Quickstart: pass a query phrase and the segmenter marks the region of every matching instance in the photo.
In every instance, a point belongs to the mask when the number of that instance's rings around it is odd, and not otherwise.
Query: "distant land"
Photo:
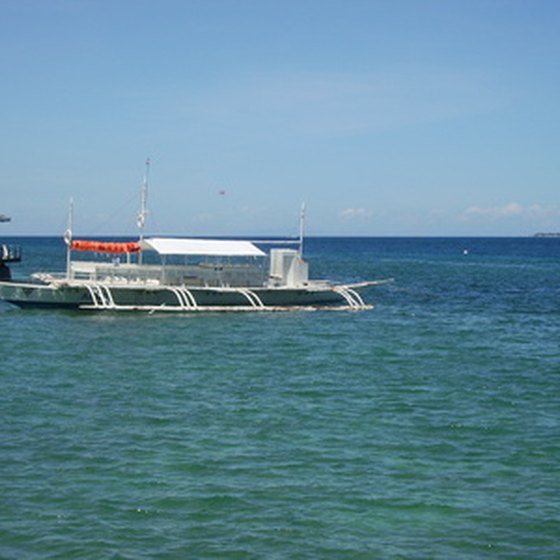
[[[559,238],[560,236],[560,232],[541,232],[534,234],[533,238],[534,237],[545,238]]]

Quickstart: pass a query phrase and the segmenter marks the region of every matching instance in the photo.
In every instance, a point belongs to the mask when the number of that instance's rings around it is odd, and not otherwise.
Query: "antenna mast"
[[[139,242],[142,243],[144,236],[144,229],[146,218],[148,213],[147,206],[148,189],[148,185],[150,162],[150,158],[146,158],[145,171],[142,189],[141,194],[141,203],[140,210],[138,214],[137,223],[139,230]],[[139,264],[143,263],[142,262],[142,250],[140,249],[138,260]]]
[[[73,231],[74,209],[74,202],[72,197],[69,201],[68,218],[68,226],[64,234],[64,240],[67,246],[67,279],[70,279],[71,273],[71,261],[72,241]]]
[[[142,189],[141,194],[141,205],[137,220],[137,225],[140,231],[140,242],[143,238],[143,232],[145,224],[146,217],[148,212],[147,209],[148,183],[150,163],[150,159],[147,158],[145,166],[145,172],[144,176]]]
[[[306,213],[305,203],[302,203],[300,216],[300,220],[299,243],[299,253],[300,259],[303,255],[303,243],[304,239],[305,221],[305,211]]]

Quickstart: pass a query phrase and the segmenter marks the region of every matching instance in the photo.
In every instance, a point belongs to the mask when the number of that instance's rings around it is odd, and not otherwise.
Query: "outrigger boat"
[[[14,280],[8,272],[0,281],[0,299],[22,308],[57,308],[91,310],[164,312],[271,311],[330,309],[362,310],[374,307],[364,302],[358,290],[384,282],[368,281],[355,284],[334,284],[327,281],[309,279],[308,265],[302,257],[304,213],[302,209],[299,239],[284,241],[258,241],[219,239],[144,237],[143,232],[146,215],[148,161],[138,217],[139,239],[133,242],[112,242],[74,239],[72,232],[72,204],[65,239],[67,246],[66,272],[56,273],[36,273],[27,281]],[[5,246],[5,257],[20,260],[20,252],[15,248]],[[89,260],[76,259],[76,254],[89,253]],[[0,265],[6,269],[7,260],[0,256]],[[290,249],[287,245],[296,242],[299,247]],[[263,249],[278,244],[283,246],[271,248],[267,253]]]

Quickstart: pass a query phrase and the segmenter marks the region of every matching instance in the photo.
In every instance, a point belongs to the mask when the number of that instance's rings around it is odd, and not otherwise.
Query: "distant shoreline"
[[[545,232],[539,232],[541,233],[537,233],[532,237],[545,238],[560,238],[560,232],[549,232],[543,233]]]

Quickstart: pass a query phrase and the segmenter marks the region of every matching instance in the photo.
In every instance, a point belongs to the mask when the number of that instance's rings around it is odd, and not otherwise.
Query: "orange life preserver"
[[[83,251],[87,251],[109,253],[136,253],[140,251],[140,246],[138,242],[105,242],[85,240],[72,240],[70,247],[72,250]]]

